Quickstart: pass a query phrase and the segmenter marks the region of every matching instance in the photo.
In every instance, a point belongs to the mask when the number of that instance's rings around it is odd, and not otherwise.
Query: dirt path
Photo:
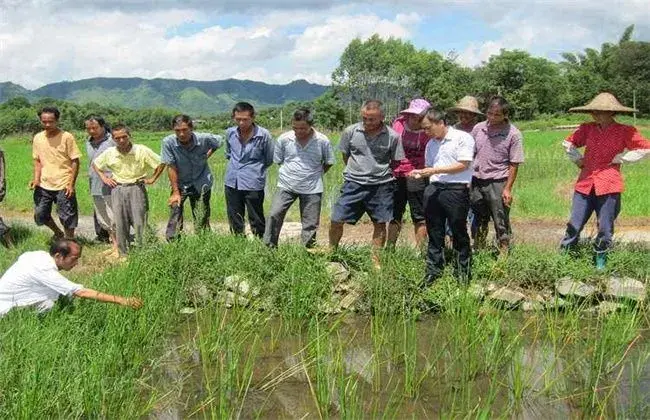
[[[562,237],[566,226],[565,221],[559,220],[537,219],[514,219],[513,223],[514,241],[518,243],[536,244],[547,246],[556,246]],[[615,239],[622,242],[641,242],[650,244],[650,217],[648,218],[630,218],[617,221]],[[346,224],[342,240],[343,244],[369,244],[372,237],[372,225],[368,222],[362,222],[354,226]],[[282,241],[299,240],[300,236],[301,226],[299,222],[285,222],[280,237]],[[93,219],[89,216],[80,216],[77,234],[89,239],[95,238]],[[35,228],[31,214],[21,213],[10,213],[2,215],[6,223],[18,222]],[[400,237],[400,243],[414,243],[414,235],[411,223],[406,223]],[[319,229],[318,238],[319,245],[327,245],[329,223],[325,222]],[[588,223],[583,232],[583,237],[594,237],[597,231],[595,221]],[[227,223],[212,221],[212,231],[223,233],[229,232]],[[166,222],[157,222],[154,227],[159,237],[164,238]],[[186,228],[189,233],[193,231],[192,224],[190,221]],[[47,228],[42,227],[43,231],[47,231]]]

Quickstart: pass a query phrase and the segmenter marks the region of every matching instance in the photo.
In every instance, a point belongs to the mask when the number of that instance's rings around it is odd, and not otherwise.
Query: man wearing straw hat
[[[476,98],[472,96],[465,96],[460,99],[456,105],[448,110],[449,112],[453,112],[459,120],[454,126],[454,128],[470,133],[471,133],[477,123],[479,117],[484,115],[478,108],[478,102]]]
[[[596,268],[602,270],[606,267],[607,252],[611,245],[615,220],[620,210],[621,200],[624,185],[620,170],[620,164],[635,162],[650,154],[650,141],[643,137],[635,127],[618,123],[614,118],[617,113],[633,113],[635,109],[623,106],[611,93],[599,93],[588,105],[571,108],[569,112],[579,112],[590,113],[595,122],[581,124],[563,143],[568,156],[581,170],[575,187],[570,218],[565,235],[561,242],[561,249],[569,250],[578,243],[581,231],[595,210],[598,220],[598,233],[594,242]],[[576,149],[585,147],[584,156]]]
[[[408,203],[412,222],[414,226],[416,244],[419,249],[426,239],[427,233],[425,222],[423,195],[427,182],[425,178],[416,179],[406,176],[414,169],[423,169],[425,161],[425,149],[430,137],[421,128],[420,124],[424,115],[431,105],[425,99],[414,99],[409,104],[408,108],[400,112],[400,116],[394,121],[392,127],[400,136],[405,156],[403,160],[392,162],[393,175],[396,180],[395,190],[393,194],[393,217],[388,226],[387,242],[388,246],[394,246],[400,233],[404,214]]]
[[[496,240],[500,255],[505,256],[509,249],[511,237],[511,229],[509,217],[509,212],[512,201],[512,189],[516,179],[519,165],[524,161],[522,134],[509,120],[510,106],[506,99],[497,95],[490,100],[487,112],[487,120],[476,125],[471,133],[476,143],[473,175],[470,194],[471,207],[475,217],[476,230],[473,234],[475,248],[485,247],[490,217],[494,225]]]

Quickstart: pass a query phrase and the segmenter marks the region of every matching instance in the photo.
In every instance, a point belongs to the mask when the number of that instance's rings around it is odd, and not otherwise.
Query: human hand
[[[102,175],[101,178],[102,182],[112,188],[116,187],[117,186],[117,182],[111,177],[108,177],[104,175]]]
[[[67,185],[65,189],[65,195],[67,198],[71,198],[75,193],[75,190],[74,185]]]
[[[172,207],[175,205],[179,206],[181,201],[181,197],[180,193],[174,191],[168,200],[168,204],[171,208]]]
[[[142,299],[135,297],[129,297],[124,299],[121,303],[122,306],[127,306],[132,308],[133,309],[139,309],[143,306],[143,302]]]
[[[146,178],[148,179],[144,179],[144,184],[147,185],[151,185],[155,183],[155,179],[151,178]]]
[[[35,180],[31,180],[28,185],[29,187],[29,189],[34,190],[35,188],[40,186],[40,181]]]
[[[412,178],[414,179],[418,179],[422,178],[422,174],[421,174],[420,170],[415,169],[410,172],[409,173],[407,176]]]
[[[506,207],[510,207],[513,199],[511,192],[509,189],[504,189],[502,193],[502,198],[503,202]]]

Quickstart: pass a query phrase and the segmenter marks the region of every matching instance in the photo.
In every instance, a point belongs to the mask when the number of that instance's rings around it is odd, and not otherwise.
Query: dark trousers
[[[110,235],[109,231],[108,231],[102,227],[97,218],[96,212],[93,212],[94,229],[96,234],[97,240],[99,241],[108,243],[110,240]]]
[[[598,219],[598,233],[594,242],[594,247],[597,252],[604,252],[611,246],[614,230],[614,223],[620,211],[621,203],[621,198],[620,193],[606,194],[598,197],[593,189],[590,194],[574,193],[570,219],[564,237],[561,242],[561,247],[565,249],[575,246],[578,242],[582,230],[594,211]]]
[[[238,235],[244,234],[244,221],[245,213],[247,212],[252,233],[259,238],[263,237],[265,229],[265,221],[263,208],[264,196],[264,190],[252,191],[239,190],[231,187],[225,186],[225,195],[227,214],[231,232]]]
[[[180,204],[172,206],[170,210],[170,216],[166,230],[166,238],[168,241],[173,239],[183,230],[184,216],[183,218],[184,209],[184,205],[187,199],[189,199],[192,214],[194,222],[195,233],[209,228],[211,190],[206,185],[201,192],[197,191],[195,187],[189,187],[180,189],[181,199]]]
[[[37,226],[40,226],[52,220],[51,212],[54,203],[56,203],[57,213],[60,221],[65,229],[73,229],[77,227],[78,221],[78,207],[76,193],[69,198],[65,196],[65,190],[53,191],[44,189],[40,187],[35,187],[33,195],[35,208],[34,215],[34,219]]]
[[[502,195],[507,179],[493,180],[484,180],[473,178],[470,194],[470,198],[471,208],[474,215],[476,226],[476,230],[472,229],[472,235],[476,245],[484,246],[486,241],[490,219],[492,219],[495,231],[496,240],[498,245],[509,245],[511,237],[511,226],[509,216],[509,207],[505,206]]]
[[[468,282],[471,276],[471,253],[470,240],[467,230],[467,217],[469,209],[469,188],[463,184],[444,184],[434,183],[426,187],[424,196],[425,208],[425,220],[429,239],[427,257],[427,277],[432,280],[441,276],[445,265],[444,252],[445,223],[447,219],[452,232],[453,248],[455,252],[455,274],[460,281]]]

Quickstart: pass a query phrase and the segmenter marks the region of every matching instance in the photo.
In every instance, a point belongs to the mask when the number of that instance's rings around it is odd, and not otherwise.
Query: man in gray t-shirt
[[[364,103],[361,109],[362,122],[350,126],[343,132],[339,145],[346,167],[344,171],[344,182],[338,199],[333,208],[329,236],[331,249],[337,248],[343,233],[343,227],[345,223],[355,224],[364,213],[368,213],[373,223],[373,260],[375,267],[379,268],[378,250],[384,246],[386,238],[386,224],[392,220],[394,180],[390,166],[390,162],[404,160],[404,153],[399,134],[385,124],[383,106],[380,101],[371,100]]]

